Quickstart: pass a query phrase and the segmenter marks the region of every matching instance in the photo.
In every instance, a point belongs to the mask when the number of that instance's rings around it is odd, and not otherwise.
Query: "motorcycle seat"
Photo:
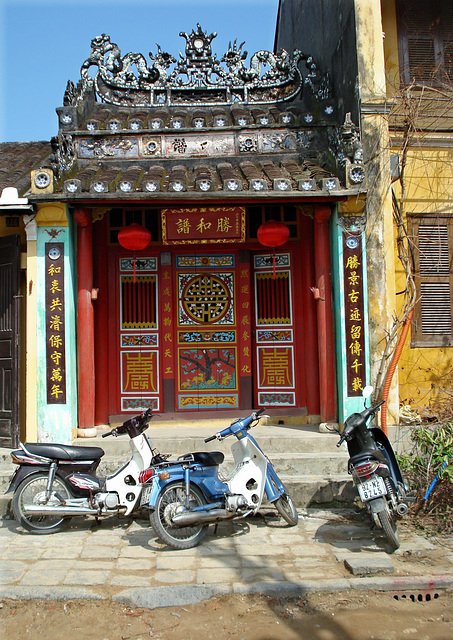
[[[373,458],[379,462],[388,464],[388,460],[382,452],[376,449],[368,449],[370,450],[365,450],[360,453],[355,455],[350,458],[350,464],[355,465],[361,462],[368,460],[369,458]]]
[[[178,460],[192,460],[196,463],[200,464],[203,466],[217,466],[221,464],[224,460],[224,454],[218,450],[213,452],[197,452],[186,454],[178,458]]]
[[[93,447],[77,446],[48,443],[26,443],[25,447],[29,453],[49,458],[55,460],[68,460],[73,462],[78,461],[88,461],[100,459],[104,454],[104,450],[99,447]]]

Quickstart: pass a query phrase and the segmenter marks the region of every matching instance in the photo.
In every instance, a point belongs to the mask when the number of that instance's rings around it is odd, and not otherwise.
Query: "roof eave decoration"
[[[249,68],[245,63],[247,52],[235,40],[220,60],[212,52],[211,41],[217,36],[216,32],[208,35],[198,23],[196,32],[179,34],[186,39],[185,55],[180,54],[179,62],[157,44],[157,54],[149,53],[150,66],[142,54],[130,52],[123,56],[119,48],[105,33],[91,41],[91,54],[81,67],[82,84],[79,96],[74,86],[69,101],[75,105],[87,90],[94,85],[98,97],[104,102],[120,106],[139,107],[162,106],[207,106],[245,104],[270,104],[294,99],[300,92],[303,82],[298,62],[305,60],[309,73],[306,81],[314,91],[314,84],[324,92],[328,91],[325,79],[320,77],[311,57],[297,50],[291,55],[284,50],[277,53],[261,50],[251,56]],[[93,66],[97,66],[98,70],[93,80],[87,71]]]

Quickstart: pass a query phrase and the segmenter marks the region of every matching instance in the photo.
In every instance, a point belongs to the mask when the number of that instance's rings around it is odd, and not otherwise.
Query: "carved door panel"
[[[235,266],[237,256],[231,255],[176,256],[177,328],[177,353],[176,358],[178,374],[176,393],[176,409],[181,410],[232,409],[239,408],[237,311],[236,306],[237,290]]]
[[[260,254],[254,256],[254,289],[255,293],[254,346],[255,357],[254,361],[255,401],[257,407],[297,407],[295,352],[295,323],[292,287],[293,277],[290,253],[280,253],[275,255],[275,272],[273,265],[273,256]]]
[[[158,262],[156,257],[144,256],[137,260],[135,278],[133,272],[133,258],[115,258],[119,267],[118,279],[119,283],[119,393],[120,402],[119,413],[132,412],[136,413],[148,408],[157,412],[162,410],[162,388],[160,371],[159,336],[159,321]]]

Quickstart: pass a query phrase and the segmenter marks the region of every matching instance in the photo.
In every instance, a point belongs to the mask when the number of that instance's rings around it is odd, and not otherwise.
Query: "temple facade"
[[[159,46],[147,59],[140,53],[124,53],[105,33],[93,39],[78,82],[69,82],[58,114],[59,134],[48,143],[2,144],[2,167],[9,163],[10,173],[2,179],[2,241],[15,256],[0,266],[19,281],[2,296],[16,302],[15,323],[21,327],[21,350],[17,357],[16,387],[23,392],[15,413],[3,414],[3,444],[19,439],[69,442],[74,436],[93,437],[99,427],[149,408],[164,419],[230,418],[262,406],[279,422],[302,419],[311,424],[343,421],[348,413],[362,406],[361,391],[370,379],[369,310],[365,232],[365,172],[360,128],[354,120],[357,110],[356,97],[347,91],[340,101],[333,91],[330,75],[312,56],[296,48],[259,51],[250,57],[235,40],[220,57],[214,52],[215,38],[199,25],[182,35],[186,49],[178,61]],[[17,228],[5,226],[7,219],[17,220]]]

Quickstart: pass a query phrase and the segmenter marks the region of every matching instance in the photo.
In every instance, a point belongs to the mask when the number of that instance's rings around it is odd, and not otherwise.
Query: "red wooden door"
[[[136,413],[148,408],[157,412],[162,410],[162,380],[160,358],[160,319],[158,258],[147,252],[137,255],[135,277],[132,257],[119,250],[112,250],[109,258],[110,292],[112,299],[112,312],[109,327],[109,360],[110,366],[109,415],[131,412]]]
[[[241,296],[238,274],[238,257],[236,252],[196,254],[175,254],[176,336],[177,350],[175,354],[177,374],[176,389],[176,409],[188,411],[238,409],[240,405],[240,376],[239,369],[242,359],[239,341],[239,332],[242,316],[239,304]]]
[[[273,254],[259,252],[253,256],[254,308],[254,381],[255,405],[259,407],[305,407],[304,358],[303,340],[297,338],[302,329],[302,317],[297,312],[297,304],[294,293],[300,269],[294,256],[295,252],[289,250],[275,253],[275,268]]]

